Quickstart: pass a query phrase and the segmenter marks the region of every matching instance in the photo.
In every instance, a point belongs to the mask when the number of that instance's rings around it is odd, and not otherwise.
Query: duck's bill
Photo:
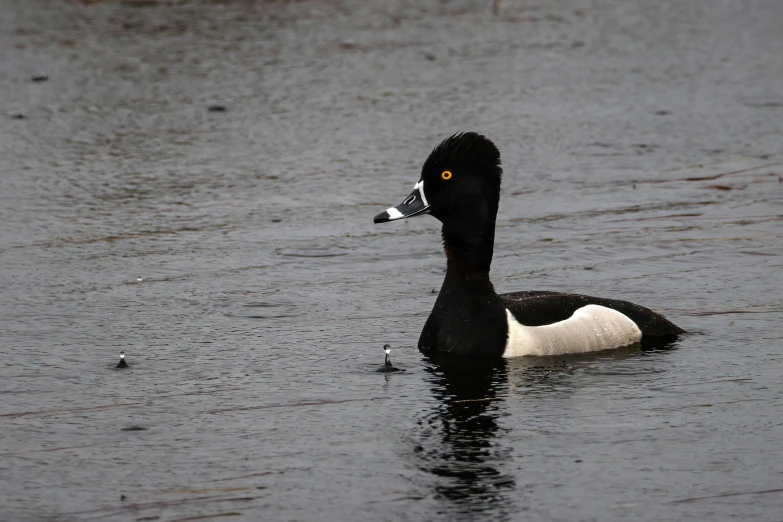
[[[400,204],[378,214],[374,218],[374,223],[382,223],[406,218],[428,213],[430,208],[424,193],[424,181],[419,181],[414,187],[413,192]]]

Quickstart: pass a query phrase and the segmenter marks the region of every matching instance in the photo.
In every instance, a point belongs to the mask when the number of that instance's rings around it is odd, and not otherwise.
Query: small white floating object
[[[392,372],[404,371],[393,366],[390,360],[390,356],[391,346],[387,344],[383,346],[385,353],[385,359],[384,363],[375,372],[387,373]]]

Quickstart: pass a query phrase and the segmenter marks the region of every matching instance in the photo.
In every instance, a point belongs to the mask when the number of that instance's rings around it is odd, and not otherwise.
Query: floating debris
[[[397,368],[393,366],[390,360],[390,352],[391,348],[389,344],[382,346],[385,353],[385,359],[384,363],[375,371],[377,372],[386,373],[404,371],[404,370]]]
[[[48,80],[49,79],[48,75],[44,74],[36,74],[31,77],[31,81],[36,82],[44,82]]]
[[[212,104],[207,107],[207,110],[211,112],[225,112],[227,111],[227,107],[225,105],[217,104]]]

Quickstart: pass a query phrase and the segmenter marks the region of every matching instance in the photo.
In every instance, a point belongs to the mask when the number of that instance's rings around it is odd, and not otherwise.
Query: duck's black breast
[[[421,333],[419,341],[419,349],[425,353],[440,352],[456,355],[466,355],[488,357],[499,357],[505,348],[508,330],[505,303],[492,289],[490,285],[480,290],[469,290],[446,284],[441,290],[431,313]]]
[[[539,326],[551,324],[568,319],[579,309],[587,305],[598,305],[618,311],[633,321],[641,331],[643,338],[655,338],[662,339],[675,337],[685,332],[661,315],[647,308],[629,302],[583,295],[546,291],[523,291],[499,295],[506,306],[520,324],[527,326]]]

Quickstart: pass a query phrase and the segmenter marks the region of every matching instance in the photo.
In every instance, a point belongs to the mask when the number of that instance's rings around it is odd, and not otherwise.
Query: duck
[[[423,165],[420,177],[409,196],[398,205],[381,212],[374,217],[374,224],[385,223],[429,214],[441,222],[443,246],[446,258],[446,274],[432,310],[422,329],[418,342],[418,349],[425,354],[486,357],[555,356],[596,352],[620,348],[644,341],[672,342],[685,331],[661,315],[645,307],[626,301],[553,291],[520,291],[498,295],[490,279],[490,274],[502,177],[500,151],[490,139],[476,132],[461,132],[448,137],[434,148]]]

